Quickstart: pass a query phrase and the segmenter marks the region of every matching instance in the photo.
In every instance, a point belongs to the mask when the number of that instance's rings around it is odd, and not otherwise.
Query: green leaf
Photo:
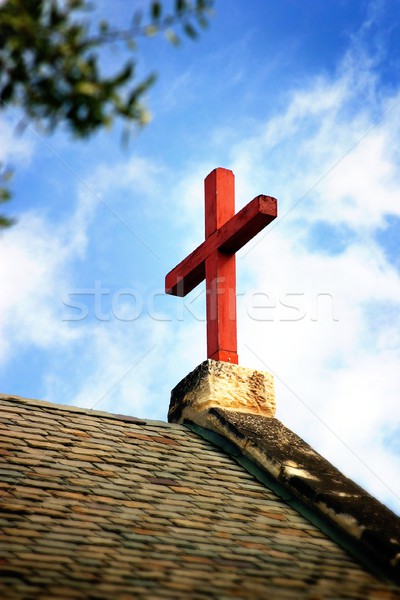
[[[137,49],[137,45],[135,41],[133,39],[129,39],[126,41],[126,45],[127,49],[131,51],[132,52],[136,50]]]
[[[156,26],[152,25],[145,27],[145,34],[150,37],[152,37],[156,34],[158,30]]]
[[[102,34],[106,34],[109,30],[109,24],[107,21],[103,20],[99,22],[99,29]]]
[[[98,93],[99,89],[98,85],[94,83],[86,81],[81,81],[74,86],[74,92],[78,94],[89,96],[93,96]]]
[[[170,29],[168,29],[165,31],[165,35],[167,39],[171,44],[175,46],[179,46],[181,42],[180,38],[176,35],[174,31]]]
[[[182,13],[188,8],[187,4],[188,4],[186,0],[176,0],[175,5],[175,10],[177,14],[181,14]]]
[[[160,2],[156,1],[153,1],[151,5],[151,16],[154,21],[158,21],[159,20],[161,16],[162,8]]]
[[[183,27],[184,31],[186,34],[186,35],[192,39],[196,39],[198,37],[198,33],[194,27],[188,22],[186,22]]]
[[[132,18],[132,27],[137,28],[139,28],[141,24],[143,16],[143,12],[139,9],[135,11]]]
[[[13,225],[16,221],[15,219],[6,217],[4,215],[0,215],[0,229],[3,228],[7,228]]]
[[[0,203],[8,202],[11,198],[11,194],[9,190],[7,188],[1,187],[0,190]]]
[[[8,168],[2,173],[2,177],[3,181],[8,182],[11,180],[14,174],[13,170],[9,168]]]
[[[207,19],[201,14],[200,13],[197,17],[197,21],[199,25],[202,29],[206,29],[209,27],[209,23]]]
[[[14,85],[10,80],[4,87],[4,88],[0,90],[0,97],[3,102],[8,102],[12,96],[14,92]]]

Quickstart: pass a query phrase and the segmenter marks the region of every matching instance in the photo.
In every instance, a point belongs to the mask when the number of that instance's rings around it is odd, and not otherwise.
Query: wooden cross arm
[[[167,275],[165,281],[165,293],[182,297],[189,293],[193,289],[205,278],[205,259],[217,250],[231,254],[235,253],[274,219],[277,215],[277,200],[269,196],[261,195],[255,198],[241,210],[218,229],[171,271]]]

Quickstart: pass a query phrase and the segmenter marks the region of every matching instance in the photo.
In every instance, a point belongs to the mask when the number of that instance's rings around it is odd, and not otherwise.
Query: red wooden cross
[[[207,344],[207,358],[238,364],[236,318],[236,282],[235,253],[274,219],[277,215],[277,201],[272,197],[261,195],[255,198],[235,215],[234,202],[234,174],[229,170],[218,168],[210,173],[205,180],[205,241],[171,271],[167,274],[165,282],[166,293],[184,297],[205,278],[206,282]]]

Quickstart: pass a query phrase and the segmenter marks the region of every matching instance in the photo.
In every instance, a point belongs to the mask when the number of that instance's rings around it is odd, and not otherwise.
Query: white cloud
[[[399,97],[384,98],[379,90],[369,103],[364,100],[362,112],[354,112],[354,91],[375,89],[375,74],[361,67],[362,79],[360,83],[356,70],[347,69],[348,56],[337,80],[321,80],[294,95],[284,113],[268,121],[259,136],[233,149],[235,177],[254,195],[253,172],[258,185],[265,182],[258,192],[270,193],[268,183],[279,192],[281,221],[261,238],[237,265],[253,281],[254,289],[270,293],[277,303],[277,309],[263,311],[272,322],[259,322],[242,313],[239,318],[243,361],[252,365],[260,356],[259,369],[268,365],[283,380],[277,382],[279,417],[341,468],[392,506],[400,510],[399,455],[386,442],[382,432],[400,429],[400,408],[397,401],[399,385],[400,338],[396,332],[400,324],[400,274],[389,261],[374,237],[388,214],[399,215],[400,181],[398,174]],[[313,224],[321,220],[335,226],[346,224],[352,231],[343,252],[329,254],[310,242]],[[316,322],[310,320],[309,308],[319,293],[331,293],[336,322],[324,313]],[[279,304],[286,293],[304,294],[290,299],[308,311],[301,321],[281,321],[299,315]],[[285,214],[297,201],[297,205],[285,218]],[[388,107],[398,105],[385,116]],[[331,435],[323,422],[337,435]]]
[[[34,212],[21,215],[18,224],[5,232],[0,242],[1,246],[2,260],[0,266],[0,284],[2,291],[0,299],[0,330],[3,332],[1,362],[6,363],[21,347],[26,348],[31,344],[41,347],[57,346],[75,337],[76,333],[70,329],[61,321],[61,312],[62,306],[60,302],[64,287],[70,276],[69,270],[71,262],[80,253],[82,240],[85,236],[76,221],[72,227],[70,222],[63,226],[52,224]]]
[[[95,218],[103,197],[108,201],[112,189],[124,190],[134,185],[136,195],[149,197],[159,190],[159,170],[150,161],[136,157],[131,161],[113,165],[99,165],[88,180],[77,184],[77,202],[69,216],[59,221],[50,220],[46,215],[31,211],[20,215],[17,225],[6,231],[0,241],[2,257],[0,265],[0,365],[5,369],[19,352],[41,350],[47,352],[48,361],[38,379],[42,377],[46,391],[42,398],[52,401],[144,416],[149,406],[158,404],[158,391],[154,385],[155,374],[163,368],[163,340],[167,337],[165,321],[153,319],[146,313],[146,304],[141,318],[129,323],[129,313],[132,309],[123,297],[118,307],[119,319],[110,313],[104,323],[90,316],[78,322],[68,319],[72,313],[62,302],[71,291],[80,290],[76,278],[86,257],[89,237],[96,227]],[[158,418],[165,417],[165,405],[160,407]],[[94,286],[91,278],[85,287]]]

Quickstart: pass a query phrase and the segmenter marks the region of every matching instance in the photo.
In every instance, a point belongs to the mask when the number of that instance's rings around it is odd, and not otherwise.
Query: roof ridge
[[[400,517],[343,473],[296,434],[274,417],[247,414],[231,410],[212,408],[197,416],[194,411],[182,421],[203,437],[204,429],[214,432],[234,446],[224,445],[225,449],[237,459],[241,454],[279,485],[283,486],[289,494],[300,501],[320,519],[318,526],[333,539],[332,531],[341,531],[345,538],[334,540],[362,560],[372,570],[400,584]],[[255,473],[239,460],[241,464],[260,480]],[[308,518],[299,504],[296,509]]]
[[[26,398],[20,396],[0,393],[0,401],[10,401],[16,404],[28,405],[33,407],[44,408],[47,410],[70,412],[84,414],[88,416],[99,417],[108,419],[128,422],[132,422],[138,425],[144,425],[159,426],[171,428],[181,428],[182,426],[177,424],[159,420],[143,419],[128,415],[120,414],[80,407],[72,405],[60,404],[36,399]]]

